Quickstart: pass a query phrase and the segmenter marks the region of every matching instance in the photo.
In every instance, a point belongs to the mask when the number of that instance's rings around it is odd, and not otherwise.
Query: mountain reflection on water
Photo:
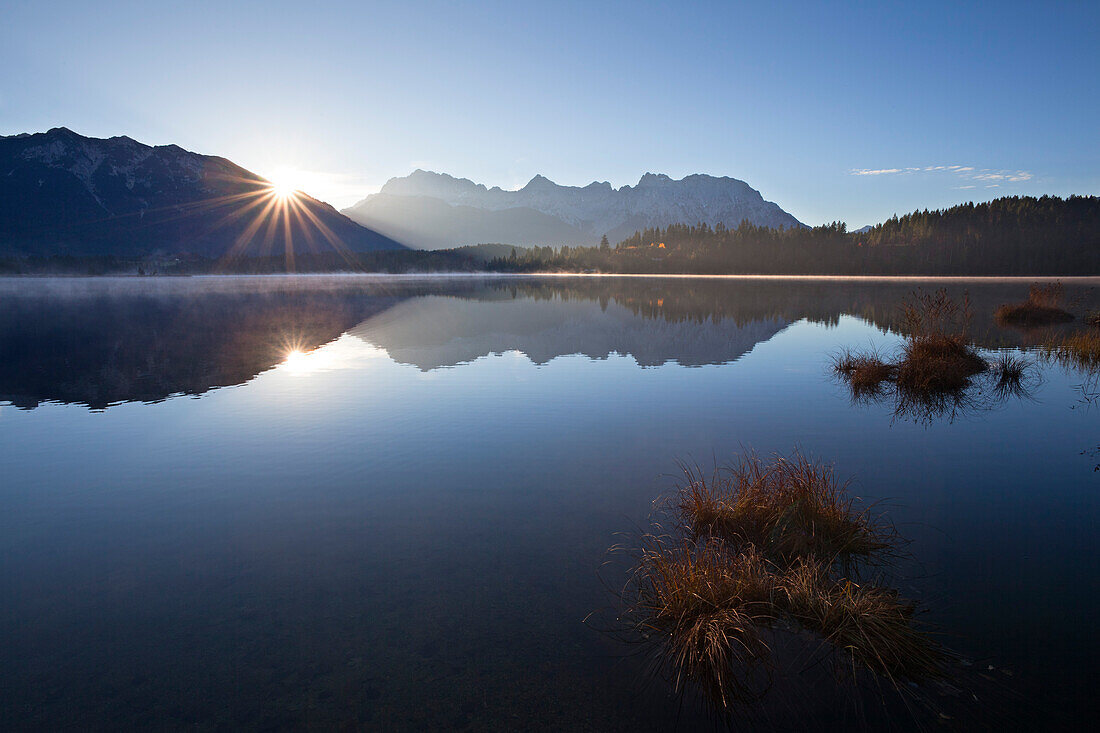
[[[0,401],[30,409],[44,402],[75,403],[98,409],[125,402],[156,402],[174,395],[199,395],[216,388],[242,384],[285,361],[290,353],[312,351],[347,333],[386,351],[390,358],[426,371],[472,361],[489,354],[520,351],[538,365],[572,353],[603,360],[613,354],[629,355],[642,367],[669,363],[692,366],[732,362],[800,319],[834,325],[842,315],[855,315],[884,330],[899,328],[898,304],[917,287],[938,287],[921,281],[865,281],[602,278],[463,278],[291,277],[162,279],[10,280],[0,282]],[[1028,344],[1028,333],[995,326],[990,315],[997,305],[1019,299],[1023,282],[950,282],[952,292],[968,291],[974,307],[973,336],[980,346],[999,347]],[[1088,287],[1072,286],[1069,295],[1078,301],[1091,295]]]

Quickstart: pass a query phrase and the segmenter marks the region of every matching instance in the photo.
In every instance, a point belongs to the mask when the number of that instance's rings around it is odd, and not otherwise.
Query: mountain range
[[[418,169],[408,176],[390,179],[377,194],[371,195],[343,211],[348,217],[409,247],[435,249],[490,242],[523,246],[542,245],[595,245],[606,235],[613,244],[640,230],[684,223],[736,226],[745,220],[760,226],[792,228],[804,225],[742,180],[698,174],[675,180],[664,174],[645,173],[636,185],[614,189],[608,182],[594,182],[582,187],[559,185],[539,174],[515,192],[478,184],[470,180]]]
[[[403,248],[400,244],[347,218],[327,204],[300,193],[288,199],[278,198],[270,182],[224,158],[189,152],[175,145],[147,146],[128,137],[90,138],[60,126],[43,133],[0,136],[0,254],[33,255],[110,255],[126,257],[191,254],[206,257],[277,255],[311,252],[355,252]]]
[[[606,181],[580,187],[559,185],[538,174],[519,190],[510,191],[424,170],[389,180],[381,190],[342,212],[301,192],[281,199],[270,182],[224,158],[191,152],[175,145],[150,146],[124,136],[92,139],[60,126],[43,133],[0,136],[0,255],[158,257],[236,258],[263,255],[285,256],[290,266],[294,254],[367,252],[376,250],[439,249],[491,243],[522,246],[596,245],[604,235],[614,244],[637,231],[677,224],[739,225],[743,220],[769,227],[802,227],[799,221],[741,180],[699,174],[675,180],[664,174],[645,173],[636,185],[614,188]]]

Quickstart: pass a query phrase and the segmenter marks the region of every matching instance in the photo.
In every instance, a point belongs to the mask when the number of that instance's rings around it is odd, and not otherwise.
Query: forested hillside
[[[491,269],[506,271],[564,271],[785,274],[1100,274],[1100,198],[1092,196],[1050,197],[1007,197],[980,204],[969,203],[943,210],[917,212],[893,218],[862,233],[848,233],[842,222],[812,228],[774,229],[743,223],[738,228],[680,225],[641,231],[612,247],[608,242],[598,247],[535,248],[490,262]]]

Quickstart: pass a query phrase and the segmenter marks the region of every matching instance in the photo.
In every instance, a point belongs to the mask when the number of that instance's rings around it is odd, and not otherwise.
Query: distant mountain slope
[[[405,245],[421,249],[443,249],[494,242],[531,246],[549,243],[566,244],[593,243],[591,235],[552,216],[528,207],[519,207],[497,211],[462,205],[452,205],[434,197],[393,195],[380,193],[343,212],[351,218]]]
[[[65,128],[53,128],[49,132],[0,137],[0,253],[40,255],[114,255],[127,257],[189,253],[212,257],[227,255],[285,254],[289,242],[291,252],[358,251],[401,248],[399,244],[348,219],[326,203],[298,193],[291,202],[276,198],[269,182],[223,158],[192,153],[174,145],[150,147],[126,137],[103,139],[84,137]]]
[[[646,173],[636,185],[614,189],[608,182],[595,182],[583,187],[561,186],[538,174],[519,191],[509,191],[418,169],[407,177],[390,179],[379,192],[343,211],[346,215],[407,245],[422,248],[452,247],[489,241],[521,245],[595,245],[605,234],[613,244],[639,230],[681,223],[738,226],[744,219],[761,226],[796,228],[802,224],[740,179],[695,174],[676,181],[663,174]]]

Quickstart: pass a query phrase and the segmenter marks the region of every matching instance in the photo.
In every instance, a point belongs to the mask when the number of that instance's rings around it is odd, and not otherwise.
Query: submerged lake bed
[[[919,602],[923,620],[960,659],[959,694],[942,704],[916,705],[876,690],[853,696],[819,683],[820,670],[793,669],[743,718],[748,727],[845,729],[942,725],[1075,728],[1094,715],[1100,635],[1092,621],[1100,585],[1096,562],[1100,450],[1093,374],[1047,355],[1044,331],[997,325],[994,309],[1025,297],[1029,281],[952,279],[290,276],[205,278],[0,279],[0,662],[0,722],[11,728],[285,728],[660,730],[709,724],[708,712],[690,690],[681,702],[644,655],[610,633],[626,572],[606,552],[649,523],[655,502],[675,485],[678,460],[709,468],[744,454],[800,451],[832,464],[863,502],[883,509],[905,540],[905,556],[891,572],[900,594]],[[833,358],[846,349],[895,353],[905,337],[899,307],[915,288],[970,298],[969,337],[987,359],[1005,351],[1026,360],[1033,376],[1024,393],[993,399],[986,394],[927,410],[906,410],[890,397],[858,400],[832,370]],[[1080,319],[1100,303],[1099,279],[1066,279],[1066,304]]]

